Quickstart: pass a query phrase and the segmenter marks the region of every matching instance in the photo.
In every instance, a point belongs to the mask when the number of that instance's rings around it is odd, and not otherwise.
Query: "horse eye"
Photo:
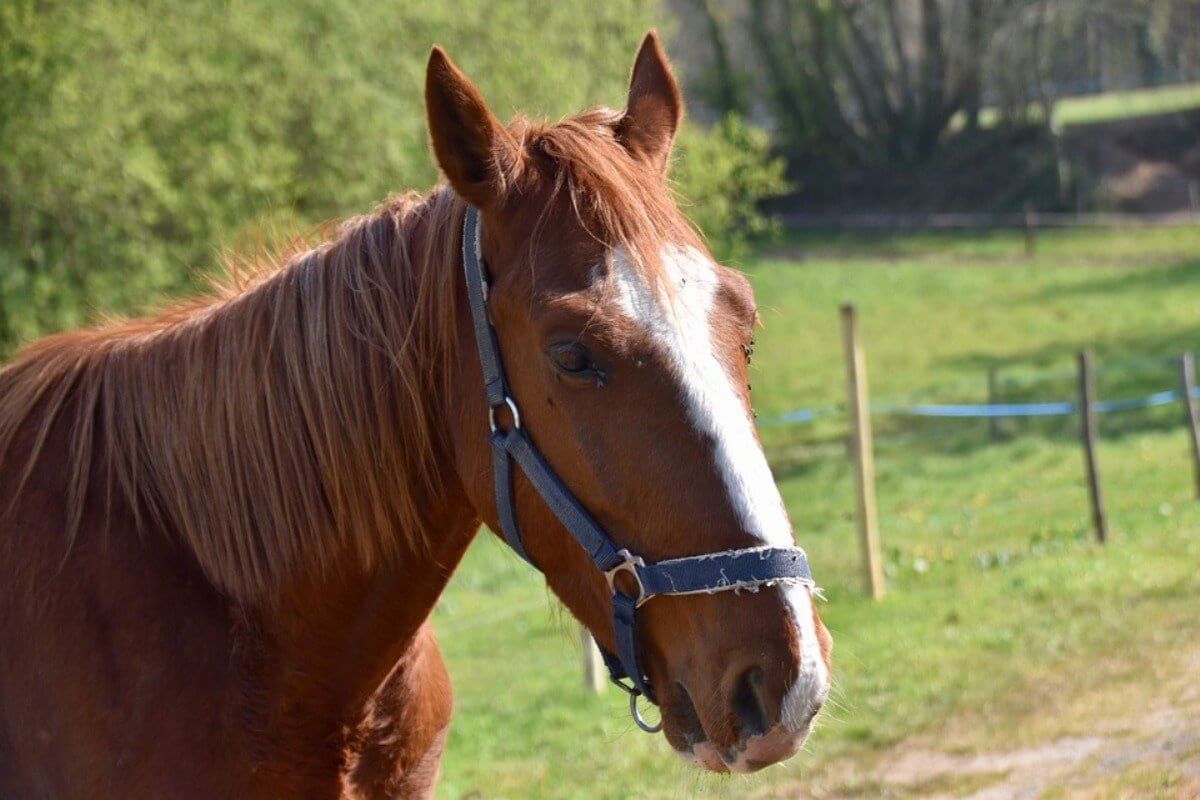
[[[554,345],[550,352],[551,358],[557,368],[564,373],[574,375],[584,374],[592,370],[592,364],[588,352],[583,346],[572,343]]]

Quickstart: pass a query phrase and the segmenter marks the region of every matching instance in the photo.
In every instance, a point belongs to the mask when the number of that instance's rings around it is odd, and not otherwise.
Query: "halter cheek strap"
[[[600,649],[614,683],[629,693],[631,710],[638,725],[651,733],[661,727],[648,725],[639,715],[635,702],[640,695],[656,703],[656,696],[640,664],[637,631],[638,609],[652,597],[747,590],[787,583],[814,585],[806,554],[798,547],[754,547],[659,561],[650,565],[627,549],[618,547],[559,478],[523,429],[519,410],[507,384],[495,331],[487,310],[488,283],[481,245],[481,220],[477,209],[469,206],[465,214],[462,240],[464,275],[488,406],[496,506],[504,539],[521,558],[538,568],[525,549],[519,527],[513,487],[513,467],[518,465],[544,502],[605,577],[612,593],[615,653]],[[636,594],[629,594],[616,584],[619,575],[627,573],[626,585],[636,587]],[[512,418],[506,428],[498,422],[497,414],[505,409]]]

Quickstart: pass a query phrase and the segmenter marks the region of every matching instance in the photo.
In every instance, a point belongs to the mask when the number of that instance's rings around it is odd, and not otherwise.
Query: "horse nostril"
[[[762,669],[756,666],[745,671],[738,679],[733,696],[733,705],[735,713],[742,727],[742,739],[766,733],[771,727],[770,717],[764,700],[765,676]]]

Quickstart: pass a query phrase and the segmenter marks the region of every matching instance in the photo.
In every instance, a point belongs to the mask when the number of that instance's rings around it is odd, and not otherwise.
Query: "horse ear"
[[[425,97],[428,127],[436,159],[452,187],[463,199],[481,209],[495,201],[502,190],[502,174],[500,165],[515,152],[515,145],[508,133],[490,111],[478,90],[454,64],[440,47],[434,46],[430,54],[426,74]]]
[[[632,73],[626,111],[618,125],[618,134],[632,153],[665,172],[676,133],[683,118],[683,101],[681,92],[656,31],[651,30],[644,39],[636,57]]]

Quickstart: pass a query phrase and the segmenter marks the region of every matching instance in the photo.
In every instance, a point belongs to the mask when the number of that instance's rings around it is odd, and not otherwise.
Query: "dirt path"
[[[1200,704],[1187,710],[1164,708],[1143,718],[1137,730],[1106,735],[1065,737],[1025,748],[967,756],[953,756],[933,751],[910,750],[885,763],[879,775],[882,783],[918,796],[975,800],[1037,800],[1044,797],[1085,798],[1130,797],[1200,798]],[[987,784],[963,790],[934,788],[947,783]]]
[[[1035,713],[988,723],[977,718],[950,720],[940,731],[911,738],[879,753],[826,765],[800,785],[774,786],[766,798],[931,798],[935,800],[1104,800],[1112,798],[1200,799],[1200,643],[1194,643],[1148,671],[1069,696],[1060,690]]]

